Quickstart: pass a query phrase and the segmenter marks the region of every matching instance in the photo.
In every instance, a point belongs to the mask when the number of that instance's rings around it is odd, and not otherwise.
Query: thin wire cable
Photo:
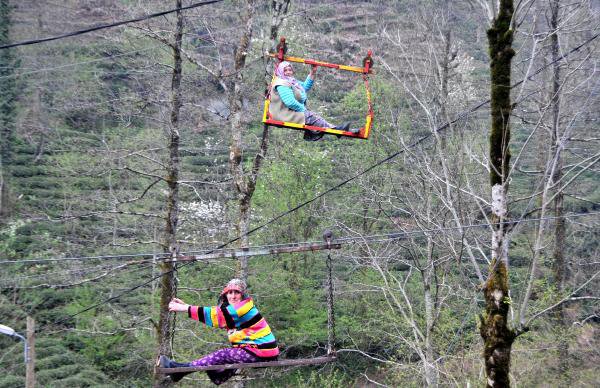
[[[416,234],[436,233],[439,232],[470,229],[484,227],[503,225],[508,225],[515,226],[522,223],[543,221],[548,220],[573,218],[587,216],[600,215],[600,210],[599,212],[571,213],[561,216],[552,216],[506,221],[499,223],[481,223],[442,228],[422,229],[411,231],[368,236],[363,238],[359,237],[352,237],[336,239],[335,242],[337,243],[361,241],[373,242],[388,241]],[[378,239],[383,238],[382,241]]]
[[[117,54],[91,60],[78,62],[69,63],[49,68],[44,68],[32,71],[25,72],[3,76],[0,79],[17,78],[22,76],[34,74],[42,72],[49,72],[67,69],[71,67],[105,61],[115,58],[117,58],[134,54],[154,49],[165,47],[164,45],[157,45],[149,47]]]
[[[60,289],[79,287],[86,284],[105,280],[128,274],[139,272],[143,272],[153,267],[153,263],[150,261],[140,261],[133,263],[128,263],[109,269],[103,270],[103,273],[90,277],[86,277],[90,273],[83,273],[82,276],[76,279],[56,279],[52,280],[48,279],[46,283],[26,285],[13,283],[0,286],[0,289],[16,290],[21,289],[37,289],[41,288]],[[96,273],[100,271],[92,271]]]
[[[164,44],[149,47],[118,54],[106,56],[104,57],[86,61],[68,63],[54,67],[46,68],[24,72],[22,73],[8,75],[0,77],[0,79],[13,78],[34,74],[42,72],[50,72],[57,71],[72,67],[93,63],[107,61],[112,59],[134,54],[154,49],[166,48]],[[218,30],[212,33],[219,33],[240,28],[236,26],[237,27],[231,27]],[[209,48],[214,46],[208,45],[204,46],[194,46],[194,48]],[[15,67],[12,69],[24,69]]]
[[[417,146],[429,138],[436,132],[440,132],[459,120],[466,115],[470,114],[490,102],[489,99],[464,112],[451,121],[444,124],[433,131],[417,140],[407,147],[379,161],[340,183],[310,199],[282,213],[268,221],[250,230],[244,234],[232,239],[214,249],[221,249],[269,225],[324,196],[329,193],[336,190],[359,177],[371,171],[377,167],[393,159],[409,149]],[[71,318],[117,299],[126,294],[142,287],[163,276],[173,273],[173,269],[153,277],[149,280],[128,289],[119,294],[87,307],[55,323],[60,324]],[[530,79],[551,65],[562,60],[591,42],[600,36],[600,33],[595,35],[557,59],[546,64],[526,78],[509,87],[511,89]],[[194,263],[194,261],[181,264],[180,269]]]
[[[142,21],[166,15],[171,13],[178,12],[216,3],[223,1],[224,0],[208,0],[206,1],[192,4],[188,6],[151,14],[128,20],[107,24],[97,26],[52,37],[31,40],[0,46],[0,49],[4,49],[21,46],[30,45],[51,41],[62,39],[74,36],[109,28]]]
[[[590,216],[600,215],[600,211],[596,212],[569,213],[561,216],[552,216],[506,221],[499,223],[483,223],[441,228],[422,229],[416,230],[364,236],[352,237],[344,237],[335,239],[335,243],[341,244],[348,243],[365,243],[382,242],[405,238],[410,236],[423,234],[470,229],[485,227],[502,224],[515,226],[522,223],[561,219],[566,219]],[[148,261],[156,259],[161,260],[167,259],[172,255],[168,253],[139,253],[140,254],[94,256],[61,258],[37,259],[13,260],[0,261],[0,264],[38,264],[67,261],[76,261],[99,260],[122,258],[149,257]],[[250,250],[254,249],[256,250],[280,247],[287,247],[302,246],[319,243],[315,241],[300,242],[273,244],[258,246],[251,246],[247,248]],[[233,248],[221,249],[216,248],[211,250],[181,252],[179,256],[187,256],[207,254],[231,251],[236,251]]]
[[[9,274],[9,279],[4,280],[4,279],[0,277],[0,281],[5,281],[5,284],[0,284],[0,288],[12,288],[11,284],[16,284],[17,282],[35,280],[43,278],[47,279],[53,277],[56,279],[67,276],[76,276],[83,277],[97,272],[109,270],[109,271],[121,269],[125,265],[134,265],[151,263],[151,260],[140,260],[136,262],[126,262],[114,264],[105,264],[107,263],[86,265],[73,269],[68,270],[63,268],[62,270],[50,272],[40,273],[34,275],[18,276],[16,277]]]
[[[366,236],[352,237],[346,237],[334,240],[338,244],[363,243],[374,243],[383,242],[400,239],[416,235],[430,233],[434,233],[446,231],[461,230],[483,227],[494,225],[490,223],[482,223],[480,224],[475,224],[452,227],[443,228],[423,229],[419,230]],[[515,226],[521,223],[543,221],[547,220],[564,219],[589,216],[600,215],[600,212],[592,212],[588,213],[571,213],[560,216],[554,216],[533,218],[516,221],[508,221],[502,223],[504,224],[510,224]],[[269,246],[290,246],[308,244],[313,242],[298,242],[290,244],[275,244]],[[112,266],[101,267],[86,271],[85,269],[79,270],[83,274],[103,270]],[[159,260],[169,258],[170,254],[161,254],[166,257],[159,258]],[[141,263],[149,263],[151,259],[139,261]],[[0,286],[0,288],[15,288],[8,286]],[[251,249],[256,249],[259,247],[248,247]],[[186,253],[181,253],[181,255],[186,255]],[[217,252],[216,248],[213,252]]]

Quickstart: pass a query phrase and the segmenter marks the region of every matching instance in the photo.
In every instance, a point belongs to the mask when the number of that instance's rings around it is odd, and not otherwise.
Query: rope
[[[172,251],[171,257],[173,268],[173,287],[171,299],[174,297],[177,297],[178,289],[178,270],[177,266],[178,266],[177,258],[178,254],[178,248]],[[174,347],[175,333],[176,330],[177,314],[172,314],[172,321],[170,337],[170,344],[171,352]]]
[[[332,265],[331,252],[329,249],[327,256],[326,264],[327,266],[327,297],[328,319],[327,327],[328,329],[327,356],[335,355],[335,324],[333,290],[332,269]]]

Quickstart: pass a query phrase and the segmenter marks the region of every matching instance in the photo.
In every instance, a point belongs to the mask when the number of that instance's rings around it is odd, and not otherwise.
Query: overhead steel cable
[[[358,242],[380,242],[394,240],[422,234],[471,229],[503,224],[514,226],[525,223],[561,219],[567,219],[591,216],[600,215],[600,212],[591,212],[571,213],[560,216],[552,216],[506,221],[499,223],[487,223],[470,224],[458,226],[414,230],[394,232],[364,236],[335,238],[334,242],[340,244]],[[0,265],[5,264],[40,264],[58,262],[104,260],[148,257],[147,261],[154,260],[161,261],[172,257],[171,253],[140,253],[139,254],[105,255],[76,257],[37,259],[9,260],[0,261]],[[274,248],[299,247],[316,244],[318,242],[312,241],[250,246],[246,248],[251,254],[253,250],[260,250]],[[211,250],[194,251],[180,252],[178,257],[192,256],[197,255],[206,255],[214,253],[223,253],[239,251],[233,248],[219,249],[216,248]]]
[[[395,158],[409,149],[417,146],[429,138],[435,133],[441,131],[490,102],[489,99],[481,103],[460,114],[454,119],[433,130],[428,134],[422,137],[403,149],[390,155],[370,166],[358,173],[310,199],[278,215],[270,220],[227,242],[214,249],[221,249],[269,225],[324,196],[329,193],[336,190],[381,165]],[[55,323],[60,324],[76,316],[117,299],[126,294],[136,290],[164,276],[175,272],[175,269],[165,272],[153,277],[149,280],[128,289],[119,294],[87,307]],[[551,65],[560,61],[577,51],[597,38],[600,34],[596,34],[565,54],[555,60],[548,63],[541,67],[530,75],[510,87],[511,89],[530,79]],[[196,261],[190,261],[180,265],[178,269],[180,269]]]
[[[38,69],[39,68],[33,68],[13,67],[12,69],[28,70],[23,72],[0,77],[0,79],[15,78],[38,73],[43,72],[49,72],[58,71],[72,67],[94,63],[102,62],[125,56],[127,56],[154,49],[160,49],[166,46],[162,44],[129,51],[112,55],[107,55],[100,58],[85,61],[65,63],[54,67]],[[237,26],[217,30],[213,33],[220,33],[238,28]],[[195,49],[213,47],[206,44],[206,46],[194,46]]]
[[[120,255],[116,254],[112,255],[101,255],[93,256],[73,257],[55,258],[41,259],[34,259],[12,260],[0,261],[0,264],[40,264],[52,262],[82,261],[95,260],[101,260],[122,258],[123,259],[143,257],[157,257],[170,256],[170,254],[164,253],[159,253],[155,254],[151,253],[140,253],[138,254],[124,254]]]
[[[72,67],[106,61],[121,57],[137,54],[142,52],[160,48],[164,47],[164,45],[158,45],[125,52],[85,61],[75,62],[68,63],[49,68],[38,68],[34,70],[28,70],[21,73],[17,73],[0,77],[0,79],[15,78],[38,73],[45,72],[50,72],[62,70],[67,70]]]
[[[146,270],[153,267],[153,262],[141,260],[140,261],[120,263],[119,265],[89,268],[89,269],[73,271],[72,275],[64,274],[69,277],[61,279],[57,276],[53,278],[41,275],[34,275],[38,278],[21,279],[17,278],[6,280],[4,284],[0,284],[0,289],[9,289],[13,290],[20,289],[32,289],[41,288],[60,289],[76,287],[92,282],[97,282],[105,279]],[[28,281],[34,279],[44,278],[45,283],[37,284]],[[101,272],[101,273],[89,278],[86,276]],[[25,282],[30,285],[24,285]]]
[[[131,19],[113,23],[96,26],[71,32],[61,35],[50,37],[19,42],[0,46],[0,49],[4,49],[21,46],[30,45],[47,42],[84,34],[104,29],[106,29],[123,25],[142,21],[166,15],[172,13],[178,12],[216,3],[223,1],[224,0],[208,0],[206,1],[192,4],[188,6],[155,13]]]
[[[172,270],[159,274],[144,282],[125,290],[118,294],[101,301],[95,304],[89,306],[67,317],[52,323],[57,324],[61,324],[76,316],[118,299],[122,296],[145,286],[167,274],[173,273],[177,270],[173,269]],[[555,219],[575,216],[598,215],[600,214],[600,212],[596,212],[592,213],[587,213],[571,214],[560,216],[556,216],[533,219],[520,220],[517,222],[533,221],[538,221],[548,219]],[[223,244],[211,251],[206,253],[211,253],[228,245],[240,239],[241,235],[236,238],[228,242]],[[189,261],[184,263],[179,263],[178,270],[198,261]],[[485,224],[470,225],[473,227],[481,227],[490,226],[490,223],[483,223]],[[441,228],[440,230],[458,229],[462,227],[451,227],[449,228]],[[361,238],[354,238],[355,241],[366,241],[362,236]],[[507,221],[506,223],[518,223],[515,221]],[[399,238],[399,236],[395,236],[394,238],[390,238],[387,240]],[[412,233],[416,233],[414,232],[406,232],[405,235]],[[370,240],[373,242],[377,242],[377,240]],[[433,229],[429,231],[434,231],[437,229]],[[421,231],[422,232],[428,232],[425,230]],[[335,240],[336,244],[339,240]],[[467,227],[466,225],[461,228]]]

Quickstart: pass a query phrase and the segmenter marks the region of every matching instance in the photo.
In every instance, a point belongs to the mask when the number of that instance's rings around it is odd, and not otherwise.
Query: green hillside
[[[336,361],[322,366],[244,369],[224,386],[270,387],[477,386],[486,384],[480,327],[486,306],[482,289],[492,269],[492,196],[490,184],[490,76],[487,35],[489,13],[477,2],[419,1],[257,1],[227,0],[182,11],[182,82],[177,90],[174,60],[176,13],[40,43],[0,49],[0,189],[0,322],[25,335],[27,315],[36,320],[36,382],[43,387],[144,387],[153,385],[153,369],[159,345],[162,261],[171,247],[183,256],[222,253],[247,243],[252,251],[322,242],[325,229],[332,230],[341,248],[248,257],[248,290],[276,336],[283,360],[326,356],[329,336],[327,301],[327,254],[333,259]],[[511,349],[511,383],[516,386],[595,386],[598,374],[599,184],[598,19],[596,2],[558,3],[557,28],[552,29],[552,2],[516,8],[512,64],[510,166],[506,216],[509,294],[500,301],[509,307],[509,326],[520,332]],[[316,142],[302,141],[302,130],[262,126],[264,97],[275,62],[266,55],[280,36],[287,38],[288,55],[359,67],[368,50],[373,50],[374,70],[368,80],[375,116],[369,140],[328,135]],[[0,2],[0,45],[54,36],[176,8],[176,2],[92,1]],[[319,66],[307,107],[334,123],[363,127],[368,109],[363,75]],[[243,268],[239,256],[178,263],[172,275],[177,297],[194,305],[213,306],[222,287]],[[225,331],[209,329],[179,313],[171,322],[172,359],[187,362],[228,345]],[[25,387],[22,341],[0,335],[0,387]],[[168,237],[169,168],[178,168],[174,245]],[[248,206],[248,235],[238,236],[244,198],[261,145],[264,152]],[[235,54],[248,24],[252,29],[245,65],[236,70]],[[205,373],[193,373],[180,386],[212,386]],[[294,62],[295,76],[302,82],[311,68]],[[173,101],[178,89],[182,98],[176,121]],[[234,160],[235,144],[240,145],[240,160]],[[243,185],[235,173],[243,170]]]

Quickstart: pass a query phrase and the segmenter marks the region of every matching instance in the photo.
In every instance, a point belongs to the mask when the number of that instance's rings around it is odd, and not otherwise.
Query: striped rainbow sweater
[[[189,317],[211,327],[228,328],[228,340],[235,347],[241,347],[259,357],[266,358],[276,357],[279,353],[279,351],[276,340],[267,322],[261,315],[255,306],[251,298],[247,298],[234,305],[202,307],[200,306],[190,306],[188,310]]]

